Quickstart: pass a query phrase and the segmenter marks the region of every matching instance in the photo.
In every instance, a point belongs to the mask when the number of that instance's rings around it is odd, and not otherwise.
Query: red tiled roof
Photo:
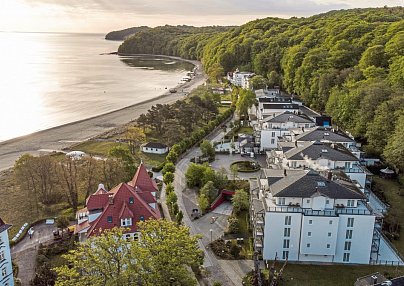
[[[123,205],[120,213],[119,216],[120,219],[129,218],[133,218],[134,216],[133,212],[130,210],[128,206],[126,200]]]
[[[93,194],[89,196],[86,202],[86,206],[89,211],[97,209],[101,209],[105,207],[105,206],[108,202],[109,194],[107,193],[102,193],[100,194]]]
[[[120,222],[121,218],[127,218],[131,217],[133,224],[130,228],[129,232],[135,232],[137,228],[136,223],[142,220],[146,220],[150,218],[157,219],[162,218],[158,208],[154,209],[148,205],[148,204],[139,193],[134,190],[129,184],[121,183],[107,194],[113,194],[113,199],[111,203],[107,203],[102,213],[95,221],[91,223],[91,226],[87,233],[87,236],[97,235],[99,231],[116,227],[120,227]],[[112,222],[108,222],[108,217],[112,217]],[[129,201],[133,199],[133,204]]]
[[[138,187],[142,189],[143,191],[154,192],[158,190],[156,183],[151,179],[143,163],[141,163],[138,168],[136,173],[133,178],[128,184],[133,187],[137,186]]]

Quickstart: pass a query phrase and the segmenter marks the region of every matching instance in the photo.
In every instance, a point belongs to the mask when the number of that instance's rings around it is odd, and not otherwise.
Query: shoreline
[[[191,81],[176,85],[175,88],[184,90],[176,93],[171,93],[167,90],[165,93],[147,100],[137,103],[115,110],[88,118],[60,125],[0,142],[0,171],[6,170],[13,166],[15,161],[24,153],[39,154],[41,150],[45,149],[59,151],[70,146],[74,143],[85,141],[120,126],[128,123],[134,120],[141,114],[145,112],[156,104],[169,104],[181,99],[192,90],[202,84],[206,81],[206,76],[203,71],[201,63],[197,61],[188,60],[177,57],[173,57],[161,55],[147,55],[152,56],[165,57],[189,62],[197,68],[197,74]],[[146,54],[126,54],[122,56],[143,56]]]

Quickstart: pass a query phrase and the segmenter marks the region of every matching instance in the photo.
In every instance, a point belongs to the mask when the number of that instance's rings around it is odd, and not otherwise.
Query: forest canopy
[[[293,17],[289,19],[269,18],[255,20],[238,27],[207,27],[197,28],[185,26],[164,26],[140,32],[129,38],[119,47],[119,53],[144,53],[180,56],[184,58],[201,60],[207,73],[221,69],[225,72],[232,71],[238,68],[242,71],[252,71],[272,82],[279,83],[283,89],[298,96],[308,106],[320,112],[325,112],[333,117],[334,123],[347,130],[364,143],[367,152],[376,155],[384,155],[388,162],[398,166],[392,158],[392,154],[403,154],[404,144],[396,144],[399,134],[395,128],[404,108],[404,7],[389,7],[333,11],[306,18]]]

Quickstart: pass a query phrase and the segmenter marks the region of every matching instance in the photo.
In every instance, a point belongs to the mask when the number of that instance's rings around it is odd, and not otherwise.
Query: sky
[[[216,25],[239,25],[258,18],[272,17],[289,18],[294,16],[303,17],[338,9],[345,9],[366,7],[403,6],[404,0],[271,0],[0,0],[0,31],[43,32],[69,32],[102,33],[131,27],[144,25],[153,27],[166,24],[175,25],[185,24],[197,26]]]

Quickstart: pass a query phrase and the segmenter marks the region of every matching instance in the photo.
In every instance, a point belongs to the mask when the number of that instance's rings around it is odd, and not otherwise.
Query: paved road
[[[29,285],[35,274],[35,265],[39,244],[46,244],[53,241],[53,230],[57,230],[55,225],[47,225],[44,223],[34,226],[34,233],[31,240],[28,235],[16,245],[11,248],[11,254],[14,261],[19,267],[19,271],[18,278],[20,278],[23,286]]]
[[[183,221],[185,225],[189,226],[191,234],[202,234],[202,238],[199,242],[199,247],[203,250],[205,255],[204,266],[210,273],[210,281],[220,281],[224,285],[229,286],[236,285],[240,285],[240,278],[244,276],[250,269],[250,268],[246,266],[242,267],[242,271],[240,267],[232,266],[226,262],[222,262],[218,260],[208,247],[208,245],[212,239],[216,239],[222,236],[227,224],[226,206],[224,206],[216,212],[210,213],[197,220],[192,221],[190,218],[190,210],[196,206],[196,197],[195,192],[187,189],[186,184],[185,173],[190,163],[190,159],[200,154],[199,148],[193,148],[177,163],[174,184],[175,189],[178,199],[178,204],[180,209],[183,210],[184,216]],[[218,129],[208,136],[207,139],[211,141],[216,140],[220,140],[223,135],[222,129]],[[215,222],[211,224],[211,218],[213,215],[217,218]],[[238,277],[230,277],[235,275]],[[242,265],[247,265],[247,263]]]

